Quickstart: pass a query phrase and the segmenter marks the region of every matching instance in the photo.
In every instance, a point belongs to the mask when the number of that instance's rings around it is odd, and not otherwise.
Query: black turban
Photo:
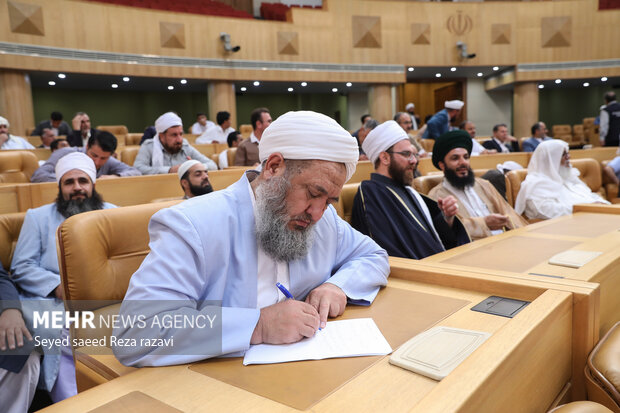
[[[468,132],[461,130],[455,130],[445,133],[436,139],[433,147],[432,160],[433,165],[438,169],[440,169],[439,162],[443,162],[446,155],[453,149],[458,148],[465,148],[469,154],[471,154],[472,146],[472,139]]]

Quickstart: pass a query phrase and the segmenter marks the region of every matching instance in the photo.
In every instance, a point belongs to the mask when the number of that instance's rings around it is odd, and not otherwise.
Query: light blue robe
[[[22,310],[27,324],[32,326],[32,311],[55,310],[64,311],[64,304],[53,296],[54,289],[60,284],[60,280],[56,244],[56,232],[58,227],[65,219],[57,210],[55,203],[51,203],[37,208],[27,210],[16,246],[11,265],[11,277],[20,290],[22,298]],[[44,357],[41,367],[39,386],[48,391],[52,389],[58,373],[60,357],[57,349]],[[54,330],[37,329],[34,334],[46,338],[60,338],[62,330],[58,329]],[[104,203],[104,209],[115,208],[112,204]],[[43,298],[47,302],[40,302]]]
[[[183,314],[193,316],[203,313],[213,313],[213,306],[197,310],[195,302],[205,300],[213,300],[221,302],[221,338],[217,330],[198,328],[150,330],[149,334],[139,327],[115,328],[113,335],[127,339],[147,336],[162,338],[174,337],[174,350],[164,347],[113,347],[116,356],[123,364],[137,366],[182,364],[220,355],[245,351],[249,348],[251,336],[261,313],[257,306],[257,250],[254,215],[247,172],[240,180],[226,189],[192,199],[156,213],[149,224],[150,252],[131,280],[121,310],[121,315],[132,314],[132,300],[157,300],[157,309],[145,310],[149,320],[156,314]],[[315,226],[315,238],[306,259],[289,262],[290,292],[301,301],[313,289],[327,281],[336,285],[344,291],[350,302],[368,305],[373,301],[380,287],[386,285],[389,268],[386,252],[371,239],[354,230],[349,224],[339,218],[334,208],[330,206]],[[219,350],[211,352],[200,350],[201,346]]]

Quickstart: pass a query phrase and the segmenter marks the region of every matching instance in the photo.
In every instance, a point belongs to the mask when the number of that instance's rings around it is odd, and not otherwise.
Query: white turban
[[[259,145],[259,158],[261,163],[267,159],[272,153],[280,152],[285,159],[298,160],[321,160],[344,163],[346,167],[346,182],[350,179],[354,172],[359,156],[359,150],[355,139],[334,120],[325,115],[310,111],[291,111],[279,117],[268,126],[263,133]]]
[[[460,110],[464,106],[464,102],[460,100],[452,100],[450,101],[445,101],[445,105],[444,103],[445,108],[449,109],[453,109]]]
[[[155,122],[155,128],[158,133],[162,133],[171,127],[178,126],[182,126],[182,121],[179,116],[172,112],[167,112],[160,116]]]
[[[180,180],[186,172],[192,167],[195,165],[200,164],[200,162],[196,160],[188,160],[181,164],[181,165],[178,170],[178,176]]]
[[[85,172],[90,178],[93,184],[96,182],[96,168],[92,159],[82,152],[73,152],[60,158],[56,164],[55,170],[56,180],[58,184],[62,177],[68,172],[75,169]]]
[[[407,110],[411,109],[409,108],[413,109],[415,108],[415,107],[414,103],[411,103],[411,102],[407,104],[405,108]]]
[[[378,158],[380,153],[385,151],[393,145],[403,140],[408,140],[408,136],[399,124],[393,120],[389,120],[378,126],[369,133],[362,144],[362,148],[373,164],[375,163]]]
[[[0,125],[6,125],[7,127],[7,129],[10,125],[7,119],[3,117],[0,116]]]

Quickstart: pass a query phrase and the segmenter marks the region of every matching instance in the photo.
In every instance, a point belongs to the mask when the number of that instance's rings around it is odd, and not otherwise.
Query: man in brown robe
[[[488,181],[475,177],[469,161],[472,145],[470,136],[464,131],[458,130],[444,134],[436,140],[433,150],[432,160],[434,165],[445,173],[443,181],[429,192],[429,196],[434,199],[443,198],[451,194],[457,199],[458,211],[457,215],[463,223],[470,237],[474,240],[501,233],[506,230],[517,228],[527,225],[527,221],[518,214],[514,210]]]

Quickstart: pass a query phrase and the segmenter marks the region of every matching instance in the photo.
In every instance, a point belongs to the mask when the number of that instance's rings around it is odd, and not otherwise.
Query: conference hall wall
[[[582,118],[599,116],[600,110],[600,106],[604,104],[603,96],[606,92],[614,90],[620,96],[620,89],[613,89],[612,85],[602,86],[598,86],[580,87],[547,87],[539,91],[539,107],[540,119],[544,121],[550,130],[552,125],[561,124],[567,124],[572,125],[582,123]]]
[[[171,110],[177,112],[182,117],[185,129],[195,122],[195,114],[199,112],[208,113],[207,93],[193,92],[155,92],[107,90],[81,90],[46,88],[32,88],[35,118],[37,122],[48,119],[51,112],[56,110],[60,111],[69,123],[74,113],[81,110],[89,114],[93,127],[97,125],[113,125],[122,124],[127,126],[130,132],[142,132],[148,125],[153,125],[156,118],[163,113]],[[250,123],[250,112],[257,107],[264,106],[269,108],[274,118],[291,110],[312,110],[322,112],[334,118],[339,113],[341,125],[346,128],[348,124],[347,96],[335,94],[240,94],[236,95],[237,117],[240,124]]]

